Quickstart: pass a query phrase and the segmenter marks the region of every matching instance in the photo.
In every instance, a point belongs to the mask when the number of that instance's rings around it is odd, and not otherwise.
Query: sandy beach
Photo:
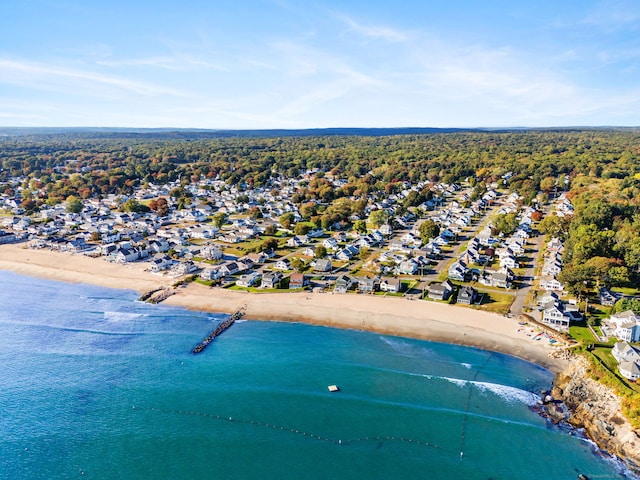
[[[566,366],[565,361],[548,356],[554,349],[545,340],[536,341],[525,334],[517,319],[472,309],[428,301],[370,295],[299,292],[295,293],[250,293],[209,287],[193,283],[179,289],[177,293],[166,300],[165,304],[203,311],[230,313],[246,305],[246,319],[301,322],[326,326],[378,332],[384,334],[472,346],[513,355],[545,367],[556,373]],[[66,282],[93,284],[112,288],[131,289],[142,293],[157,288],[171,285],[176,279],[145,271],[146,264],[121,265],[109,263],[101,259],[44,250],[26,249],[24,245],[0,245],[0,269],[13,271],[20,274]]]

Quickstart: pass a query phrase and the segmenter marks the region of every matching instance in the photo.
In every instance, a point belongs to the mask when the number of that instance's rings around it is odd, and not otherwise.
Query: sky
[[[0,5],[0,126],[19,126],[244,129],[358,127],[524,127],[640,125],[640,0],[538,0],[525,2],[510,0],[343,0],[309,1],[287,0],[1,0]]]

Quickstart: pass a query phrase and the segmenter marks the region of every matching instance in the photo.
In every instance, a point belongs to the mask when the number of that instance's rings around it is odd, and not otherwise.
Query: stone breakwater
[[[621,412],[621,402],[619,397],[608,387],[588,377],[588,360],[574,355],[567,369],[556,376],[552,393],[553,397],[562,400],[568,409],[569,413],[568,422],[576,427],[584,429],[586,435],[601,448],[625,460],[636,473],[640,472],[640,431],[634,429]]]

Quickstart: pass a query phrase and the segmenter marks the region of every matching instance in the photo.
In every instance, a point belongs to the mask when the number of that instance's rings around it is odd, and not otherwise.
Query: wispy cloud
[[[635,30],[640,29],[640,4],[634,0],[604,0],[583,18],[582,23],[591,26],[596,27],[609,32],[625,29],[630,29]]]
[[[404,32],[386,26],[376,25],[369,25],[358,22],[349,16],[342,14],[335,14],[335,17],[347,26],[348,30],[371,39],[379,39],[391,42],[402,42],[408,40],[409,36]]]
[[[132,66],[137,67],[152,67],[175,71],[183,71],[199,69],[204,69],[220,71],[229,71],[229,69],[214,63],[204,60],[196,58],[181,56],[158,56],[152,57],[133,59],[111,59],[98,61],[97,64],[112,67]]]
[[[153,84],[100,73],[92,71],[74,69],[47,64],[4,59],[0,59],[0,83],[7,83],[21,85],[27,84],[33,87],[37,87],[56,90],[57,89],[68,91],[69,89],[80,88],[90,91],[97,86],[108,87],[113,90],[147,96],[169,95],[176,96],[185,96],[183,92]]]

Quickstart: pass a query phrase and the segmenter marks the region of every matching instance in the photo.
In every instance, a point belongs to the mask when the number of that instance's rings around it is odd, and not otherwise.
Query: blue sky
[[[515,126],[640,125],[640,2],[636,0],[477,1],[467,0],[380,1],[214,0],[153,1],[141,0],[5,0],[0,3],[0,126],[100,126],[246,129],[255,128],[374,127],[492,127]]]

